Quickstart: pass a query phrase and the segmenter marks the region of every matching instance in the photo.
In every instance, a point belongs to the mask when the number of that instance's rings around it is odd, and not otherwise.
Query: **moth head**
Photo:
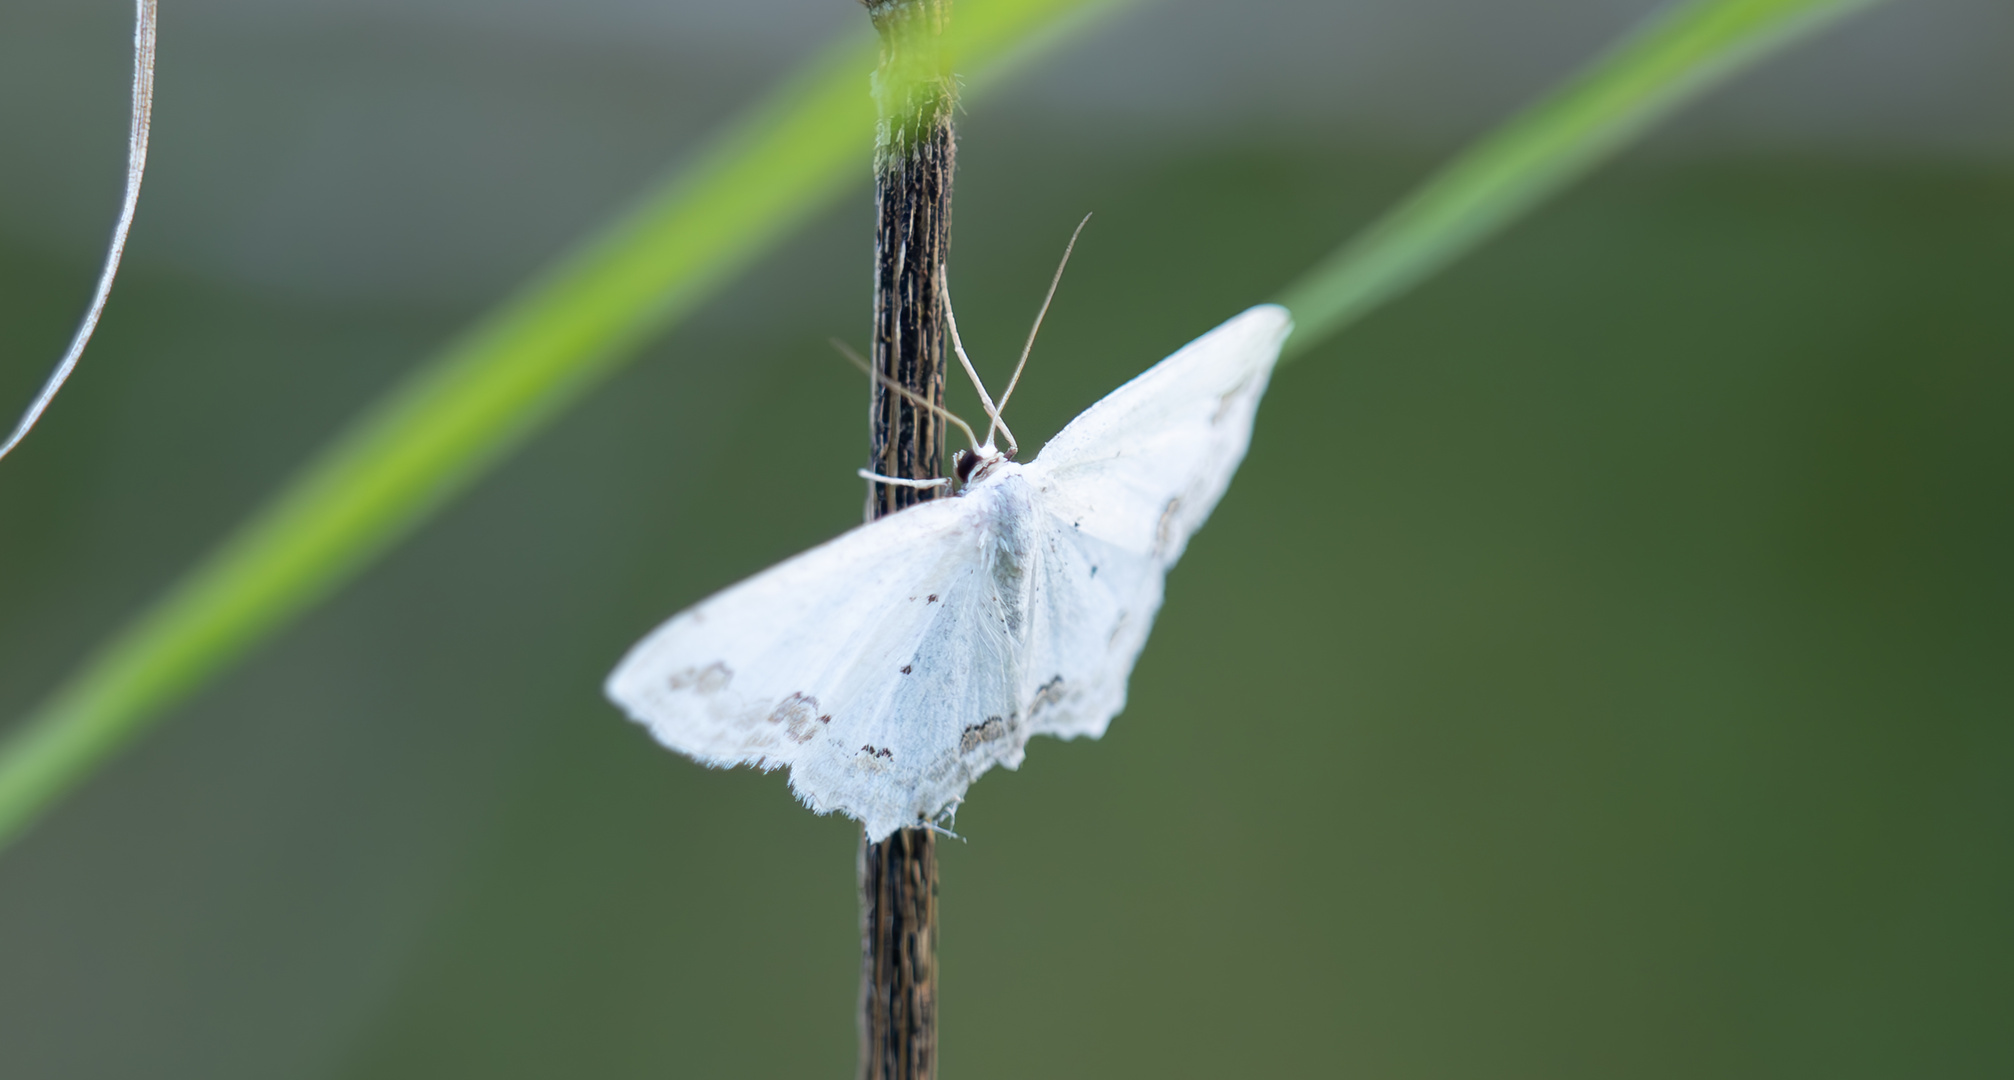
[[[968,488],[982,479],[996,465],[1013,457],[1013,450],[1002,452],[989,444],[976,449],[959,450],[953,460],[953,470],[961,488]]]

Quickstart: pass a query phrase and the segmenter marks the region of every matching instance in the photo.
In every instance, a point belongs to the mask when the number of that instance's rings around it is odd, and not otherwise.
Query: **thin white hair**
[[[136,0],[135,55],[125,192],[107,256],[90,304],[65,354],[0,449],[2,458],[26,437],[76,368],[106,306],[132,224],[143,177],[151,119],[157,33],[157,0]]]

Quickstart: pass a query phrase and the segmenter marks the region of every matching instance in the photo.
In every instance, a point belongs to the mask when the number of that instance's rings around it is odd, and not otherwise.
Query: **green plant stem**
[[[1289,357],[1304,351],[1474,248],[1600,163],[1689,99],[1736,72],[1872,0],[1690,0],[1659,13],[1568,82],[1472,146],[1375,223],[1308,271],[1277,299],[1293,313],[1297,327],[1285,350]]]
[[[245,524],[99,651],[0,744],[0,847],[118,748],[260,641],[336,589],[557,414],[844,191],[869,179],[875,115],[869,82],[877,51],[866,35],[830,49],[729,130],[698,160],[416,370],[342,433]],[[959,33],[947,45],[976,85],[1115,4],[1110,0],[962,0]]]

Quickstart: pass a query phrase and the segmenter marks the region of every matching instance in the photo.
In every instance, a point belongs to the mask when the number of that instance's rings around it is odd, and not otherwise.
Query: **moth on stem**
[[[120,213],[114,229],[108,252],[89,306],[64,355],[0,448],[2,459],[22,441],[38,421],[77,366],[105,308],[135,214],[143,175],[151,120],[157,29],[157,0],[136,0],[134,46],[135,54],[126,178]]]

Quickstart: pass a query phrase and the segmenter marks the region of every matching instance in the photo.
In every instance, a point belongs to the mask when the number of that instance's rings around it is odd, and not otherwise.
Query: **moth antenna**
[[[1042,305],[1039,310],[1011,378],[998,403],[999,410],[1003,413],[1016,387],[1031,353],[1034,342],[1055,294],[1079,236],[1092,215],[1087,213],[1073,232],[1060,261]],[[992,437],[990,427],[988,437]]]
[[[965,433],[975,453],[981,445],[973,429],[963,420],[943,407],[927,401],[875,369],[842,341],[832,337],[829,342],[843,357],[874,379],[919,407],[932,411],[955,425]]]
[[[25,438],[75,369],[107,303],[135,213],[144,169],[151,118],[157,32],[157,0],[135,0],[134,69],[125,192],[108,253],[91,302],[65,354],[0,449],[2,458]]]
[[[1015,438],[1002,419],[998,408],[993,402],[962,344],[950,298],[948,283],[940,271],[939,284],[945,306],[947,321],[955,353],[979,394],[983,407],[990,419],[986,445],[991,446],[993,431],[997,428],[1008,440],[1010,457],[1018,448]]]

